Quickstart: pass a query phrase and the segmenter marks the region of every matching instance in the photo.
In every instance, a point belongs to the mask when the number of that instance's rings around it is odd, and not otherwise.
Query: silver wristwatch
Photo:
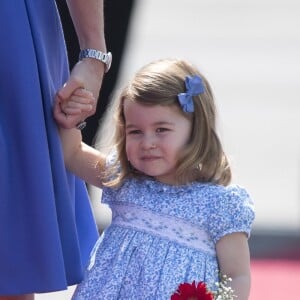
[[[93,58],[98,60],[104,63],[105,65],[105,72],[106,74],[109,70],[111,66],[112,59],[112,55],[111,52],[105,53],[101,51],[94,49],[83,49],[82,51],[81,49],[79,56],[79,60],[81,60],[84,58]]]

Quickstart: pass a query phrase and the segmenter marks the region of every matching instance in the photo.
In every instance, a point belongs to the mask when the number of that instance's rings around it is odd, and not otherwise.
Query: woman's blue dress
[[[69,285],[80,282],[90,252],[98,236],[85,185],[79,180],[65,170],[58,131],[52,115],[52,106],[55,93],[68,78],[68,64],[61,25],[54,0],[35,1],[31,0],[1,0],[0,5],[0,36],[1,40],[0,51],[0,295],[19,294],[37,292],[46,292],[65,289]]]

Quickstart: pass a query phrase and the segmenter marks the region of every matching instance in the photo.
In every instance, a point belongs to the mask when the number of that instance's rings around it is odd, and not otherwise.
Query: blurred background
[[[197,65],[210,81],[215,94],[219,115],[219,132],[232,163],[235,183],[245,186],[249,191],[255,203],[256,209],[256,218],[250,242],[251,253],[253,262],[253,286],[251,300],[268,299],[283,299],[278,292],[271,298],[267,280],[272,275],[277,274],[276,279],[281,285],[288,276],[290,278],[283,290],[296,288],[300,281],[300,109],[300,17],[300,2],[295,0],[254,0],[250,1],[228,0],[175,0],[105,1],[107,48],[113,52],[112,72],[106,75],[100,97],[101,108],[93,120],[88,120],[88,126],[83,132],[87,143],[98,144],[95,136],[99,120],[114,93],[143,65],[155,59],[171,57],[177,57],[186,59]],[[90,195],[99,229],[105,228],[110,223],[110,210],[100,202],[100,190],[89,187]],[[78,46],[67,15],[62,4],[58,1],[66,36],[71,65],[77,61]],[[73,289],[72,286],[68,291],[38,295],[36,300],[57,299],[69,299]]]

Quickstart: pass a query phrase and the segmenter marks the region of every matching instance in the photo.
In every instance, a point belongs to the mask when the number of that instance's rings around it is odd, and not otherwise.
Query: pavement
[[[266,257],[293,253],[298,260],[300,253],[299,237],[300,231],[300,120],[299,116],[300,108],[299,96],[300,92],[300,17],[300,2],[295,0],[255,0],[249,1],[223,0],[208,0],[168,1],[144,0],[137,1],[131,24],[130,33],[117,86],[122,86],[138,68],[155,59],[170,57],[179,57],[187,59],[199,66],[212,85],[216,98],[219,116],[219,132],[227,153],[232,161],[235,182],[246,187],[254,200],[256,208],[256,217],[250,246],[256,256]],[[109,223],[110,215],[108,209],[100,204],[98,190],[93,190],[92,202],[101,228]],[[67,291],[37,295],[35,300],[70,300],[74,286]]]

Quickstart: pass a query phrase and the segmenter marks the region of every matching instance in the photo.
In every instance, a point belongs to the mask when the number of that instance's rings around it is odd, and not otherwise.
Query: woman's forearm
[[[77,35],[81,50],[82,49],[91,48],[106,52],[106,47],[104,29],[104,19],[103,4],[103,0],[67,0],[68,7]]]

